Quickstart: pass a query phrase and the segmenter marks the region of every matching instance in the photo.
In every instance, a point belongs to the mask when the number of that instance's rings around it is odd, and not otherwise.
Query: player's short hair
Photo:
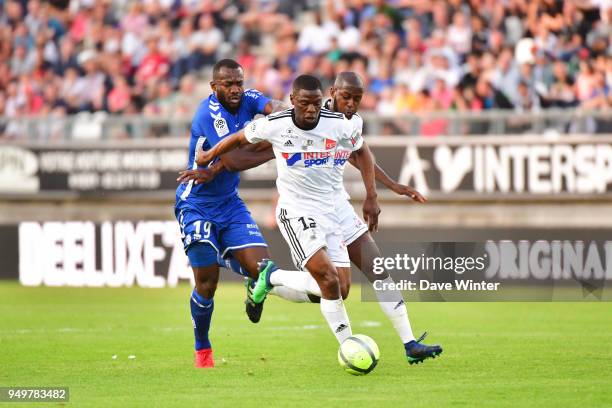
[[[215,78],[219,73],[222,68],[235,69],[242,69],[242,66],[236,61],[232,59],[222,59],[215,64],[213,68],[213,78]]]
[[[293,92],[296,92],[300,90],[310,90],[308,91],[321,90],[322,92],[322,86],[320,80],[314,76],[304,74],[299,76],[294,80],[292,88]]]
[[[341,88],[345,86],[352,87],[363,88],[364,84],[360,76],[354,72],[350,71],[344,71],[339,73],[336,78],[334,84],[334,88]]]

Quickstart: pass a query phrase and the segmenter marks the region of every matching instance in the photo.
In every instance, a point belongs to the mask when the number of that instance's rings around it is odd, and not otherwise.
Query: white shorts
[[[345,245],[349,245],[368,231],[368,226],[357,214],[348,199],[342,194],[337,194],[335,198],[335,211],[339,219],[342,236]]]
[[[350,262],[346,246],[342,239],[337,213],[319,214],[306,214],[278,206],[276,210],[276,218],[280,230],[291,251],[292,258],[297,268],[305,271],[305,265],[312,256],[321,248],[327,248],[327,254],[336,267],[350,267]]]

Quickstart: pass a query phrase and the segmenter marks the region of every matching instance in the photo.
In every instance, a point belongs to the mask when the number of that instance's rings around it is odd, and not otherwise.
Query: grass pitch
[[[212,329],[212,341],[218,367],[213,370],[194,369],[188,286],[157,290],[133,288],[108,289],[28,288],[5,282],[0,284],[0,386],[70,386],[70,402],[65,406],[86,407],[178,406],[231,407],[253,406],[390,407],[564,407],[568,406],[601,407],[612,405],[612,303],[407,303],[416,336],[426,329],[431,333],[428,342],[439,342],[445,347],[441,358],[410,367],[404,359],[402,345],[376,303],[361,303],[358,288],[354,288],[347,306],[355,332],[373,336],[382,351],[379,366],[368,376],[356,377],[343,373],[336,360],[337,345],[316,305],[291,304],[274,297],[268,298],[261,323],[252,325],[243,312],[244,289],[237,284],[222,283],[217,292]],[[58,406],[55,402],[37,406]]]

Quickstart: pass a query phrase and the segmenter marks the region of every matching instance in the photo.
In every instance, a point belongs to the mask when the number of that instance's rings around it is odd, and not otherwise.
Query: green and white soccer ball
[[[365,335],[357,334],[349,337],[342,342],[338,351],[338,361],[345,371],[354,375],[364,375],[370,373],[377,365],[380,355],[379,348],[373,339]]]

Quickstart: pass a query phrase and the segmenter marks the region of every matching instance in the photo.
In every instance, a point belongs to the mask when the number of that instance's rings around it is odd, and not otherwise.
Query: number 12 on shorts
[[[297,219],[302,222],[303,230],[305,231],[311,228],[316,228],[316,223],[314,219],[309,217],[305,219],[305,217],[301,217]],[[306,221],[307,219],[308,221],[308,222]]]

